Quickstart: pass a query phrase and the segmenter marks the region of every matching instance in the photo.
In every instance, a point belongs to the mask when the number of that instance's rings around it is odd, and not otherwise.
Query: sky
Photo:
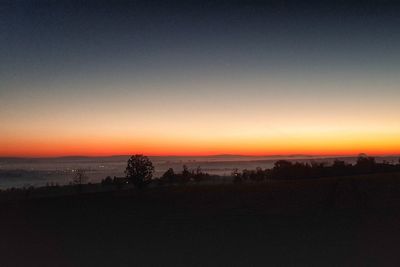
[[[0,1],[0,156],[29,156],[106,155],[143,153],[149,155],[201,155],[224,154],[263,155],[311,154],[316,155],[355,155],[361,152],[376,155],[400,154],[400,4],[391,1],[335,2],[322,1],[314,2],[213,1],[161,1]]]

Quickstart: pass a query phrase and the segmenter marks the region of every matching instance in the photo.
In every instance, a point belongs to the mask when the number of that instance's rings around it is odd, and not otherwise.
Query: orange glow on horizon
[[[60,92],[71,92],[71,94],[51,95],[38,95],[21,98],[10,95],[16,101],[1,107],[7,112],[0,112],[0,156],[24,156],[39,157],[81,155],[86,156],[103,156],[140,153],[148,155],[207,155],[226,154],[249,155],[282,155],[297,154],[320,155],[356,155],[360,153],[375,155],[400,154],[400,131],[398,101],[396,84],[384,84],[389,90],[386,95],[366,95],[362,100],[359,93],[363,90],[374,90],[374,84],[363,82],[354,84],[351,80],[344,84],[355,92],[344,95],[337,93],[344,85],[317,79],[311,84],[295,80],[266,77],[264,78],[233,81],[208,79],[178,83],[168,82],[143,84],[137,94],[135,81],[114,84],[111,88],[97,84],[77,84],[76,90],[60,85]],[[89,94],[91,88],[96,88],[97,95]],[[322,87],[325,93],[318,93]]]
[[[349,156],[364,153],[372,155],[400,155],[400,145],[395,136],[387,136],[381,140],[370,138],[361,138],[351,137],[344,139],[330,137],[317,139],[308,137],[290,141],[283,138],[252,138],[198,139],[192,138],[182,139],[160,139],[142,138],[135,140],[125,138],[115,139],[94,137],[82,139],[64,139],[48,138],[29,140],[16,138],[10,141],[0,141],[0,156],[7,157],[42,157],[65,156],[102,156],[140,154],[155,156],[200,156],[224,154],[229,154],[253,156],[288,155],[299,154],[321,156]]]

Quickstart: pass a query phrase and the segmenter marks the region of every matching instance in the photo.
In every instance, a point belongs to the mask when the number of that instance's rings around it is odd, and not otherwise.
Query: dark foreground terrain
[[[0,202],[0,266],[266,266],[309,265],[320,266],[399,266],[400,259],[400,173],[294,181],[280,181],[245,184],[168,186],[138,191],[130,190],[30,199],[11,200]]]

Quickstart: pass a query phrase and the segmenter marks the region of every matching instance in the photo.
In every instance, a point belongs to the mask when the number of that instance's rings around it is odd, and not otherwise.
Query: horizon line
[[[243,154],[224,154],[226,153],[218,154],[194,155],[193,154],[181,155],[172,155],[174,154],[166,155],[159,155],[155,154],[151,155],[147,155],[143,153],[123,154],[99,155],[79,155],[41,156],[1,156],[0,154],[0,159],[46,159],[69,158],[96,158],[119,157],[127,157],[135,155],[143,155],[149,157],[201,157],[199,158],[213,157],[271,157],[269,158],[276,157],[357,157],[362,154],[369,156],[380,157],[399,157],[400,153],[396,154],[370,154],[361,152],[356,154],[297,154],[281,154],[265,155]]]

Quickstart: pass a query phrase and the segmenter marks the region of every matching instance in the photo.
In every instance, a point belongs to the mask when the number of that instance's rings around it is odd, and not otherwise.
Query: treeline
[[[400,172],[400,163],[394,164],[385,161],[381,163],[377,163],[374,157],[370,157],[362,155],[358,157],[357,161],[354,165],[341,160],[335,160],[332,165],[327,165],[326,163],[316,162],[307,163],[297,162],[293,162],[285,160],[280,160],[275,163],[273,169],[267,169],[257,168],[254,170],[249,170],[245,169],[241,172],[236,169],[232,172],[234,182],[249,181],[260,181],[268,179],[299,179],[318,178],[340,176],[346,176],[377,173]]]
[[[103,185],[113,185],[122,186],[125,184],[132,183],[140,187],[151,183],[160,185],[171,184],[184,184],[190,182],[200,182],[215,179],[220,177],[217,175],[211,175],[203,171],[200,166],[194,169],[190,169],[184,164],[180,172],[175,172],[174,168],[169,168],[161,177],[148,179],[144,179],[140,182],[137,182],[138,178],[135,178],[136,182],[128,175],[122,178],[120,177],[116,177],[112,178],[109,176],[102,180],[101,183]]]
[[[267,169],[258,168],[251,170],[245,169],[241,171],[234,169],[231,174],[232,181],[236,183],[245,182],[258,182],[268,180],[283,180],[306,179],[347,176],[380,173],[400,172],[400,160],[396,163],[391,163],[384,161],[378,163],[374,157],[369,157],[363,154],[357,158],[355,165],[341,160],[336,160],[331,164],[319,162],[294,162],[286,160],[280,160],[274,163],[273,168]],[[184,164],[182,170],[178,172],[170,168],[160,177],[153,177],[154,171],[154,167],[150,159],[143,155],[133,155],[129,160],[125,171],[126,177],[107,177],[101,181],[100,185],[105,186],[110,185],[115,186],[119,189],[125,188],[125,185],[131,184],[138,188],[142,188],[151,184],[156,186],[161,185],[178,184],[195,183],[207,181],[220,181],[225,180],[226,176],[222,177],[218,175],[211,175],[203,171],[200,166],[194,169],[190,169]],[[42,188],[47,190],[51,189],[64,188],[72,186],[76,187],[78,194],[89,187],[94,187],[96,184],[87,183],[88,178],[84,170],[76,170],[73,178],[69,185],[61,186],[53,183],[49,183]],[[0,192],[23,192],[27,194],[37,189],[32,186],[21,188],[11,188],[4,190],[0,190]]]
[[[207,173],[202,171],[201,167],[197,167],[197,168],[193,170],[189,170],[187,166],[183,165],[182,171],[179,173],[175,173],[174,169],[173,168],[169,168],[158,180],[158,182],[162,184],[169,183],[186,183],[191,181],[198,182],[209,180],[210,180],[211,176],[211,175]]]
[[[365,154],[361,154],[354,165],[341,160],[336,160],[330,165],[320,162],[294,162],[286,160],[280,160],[275,163],[273,168],[269,169],[263,169],[259,167],[254,170],[245,169],[241,171],[234,169],[231,175],[233,182],[254,181],[258,181],[280,179],[306,179],[341,176],[348,176],[364,174],[395,172],[400,172],[400,161],[396,164],[390,163],[386,161],[378,163],[374,157],[369,157]],[[155,178],[153,176],[154,168],[150,159],[142,155],[134,155],[129,159],[125,178],[108,177],[102,181],[102,185],[112,184],[122,186],[123,184],[130,183],[138,187],[142,187],[151,183],[160,185],[169,184],[184,184],[190,182],[197,182],[221,179],[219,175],[211,175],[205,172],[199,167],[191,170],[184,164],[181,172],[176,173],[171,167],[161,177]]]

